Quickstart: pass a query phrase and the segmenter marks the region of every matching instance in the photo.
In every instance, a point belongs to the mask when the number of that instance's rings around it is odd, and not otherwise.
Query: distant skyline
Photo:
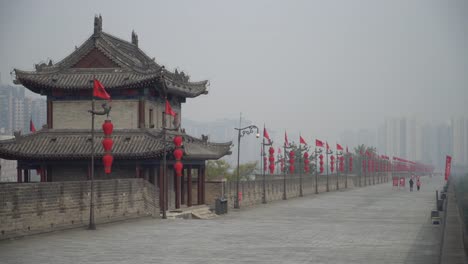
[[[210,1],[139,1],[134,3],[125,1],[1,1],[0,6],[0,34],[2,41],[0,48],[0,72],[3,83],[11,83],[9,72],[14,68],[32,70],[34,64],[52,59],[54,63],[62,59],[85,41],[92,34],[94,14],[101,14],[103,18],[103,31],[130,41],[132,29],[139,35],[139,47],[149,56],[170,69],[178,68],[189,74],[194,81],[210,79],[209,95],[187,100],[183,111],[186,118],[203,122],[226,118],[238,118],[240,112],[255,124],[293,135],[303,134],[309,141],[319,138],[333,142],[338,140],[342,131],[375,130],[387,118],[409,116],[432,123],[448,122],[452,116],[460,116],[468,112],[468,49],[468,5],[466,1],[407,0],[384,1],[375,0],[347,1],[265,1],[228,2]]]

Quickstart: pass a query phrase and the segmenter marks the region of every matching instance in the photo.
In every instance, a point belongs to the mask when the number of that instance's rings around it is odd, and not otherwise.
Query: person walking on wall
[[[419,191],[421,186],[421,182],[419,178],[417,180],[417,184],[416,182],[417,186],[417,191]]]
[[[410,188],[411,193],[413,190],[413,186],[414,182],[412,178],[411,178],[409,182]]]

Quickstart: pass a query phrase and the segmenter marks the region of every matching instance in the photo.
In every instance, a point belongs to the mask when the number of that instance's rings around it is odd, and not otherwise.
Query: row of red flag
[[[271,144],[271,139],[265,127],[264,129],[263,135]],[[315,145],[317,146],[315,147],[324,147],[324,143],[320,140],[316,139]],[[308,145],[304,138],[300,135],[299,140],[300,144]],[[285,132],[285,145],[289,145],[288,136],[287,137],[287,132]],[[342,146],[340,144],[336,144],[336,149],[339,150],[343,151],[344,150]],[[328,144],[328,142],[325,143],[327,150],[330,148]],[[346,152],[348,152],[348,147],[346,147]]]

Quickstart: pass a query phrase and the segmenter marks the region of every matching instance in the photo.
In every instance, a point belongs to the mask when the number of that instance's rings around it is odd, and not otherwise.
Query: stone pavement
[[[439,263],[440,243],[441,231],[439,226],[433,226],[430,221],[430,212],[435,206],[435,190],[442,187],[443,179],[424,178],[421,192],[392,189],[391,182],[379,185],[276,202],[238,211],[231,211],[228,215],[212,220],[178,220],[143,219],[97,226],[97,231],[77,229],[28,237],[10,241],[0,241],[0,263],[114,263],[211,263],[215,264],[226,263],[388,263]]]

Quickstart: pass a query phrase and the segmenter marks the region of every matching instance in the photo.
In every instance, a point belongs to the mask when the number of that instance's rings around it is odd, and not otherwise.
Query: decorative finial
[[[100,14],[99,16],[95,16],[94,21],[94,33],[95,35],[101,33],[102,31],[102,17]]]
[[[136,31],[132,30],[132,44],[133,44],[138,47],[138,35],[134,32]]]

